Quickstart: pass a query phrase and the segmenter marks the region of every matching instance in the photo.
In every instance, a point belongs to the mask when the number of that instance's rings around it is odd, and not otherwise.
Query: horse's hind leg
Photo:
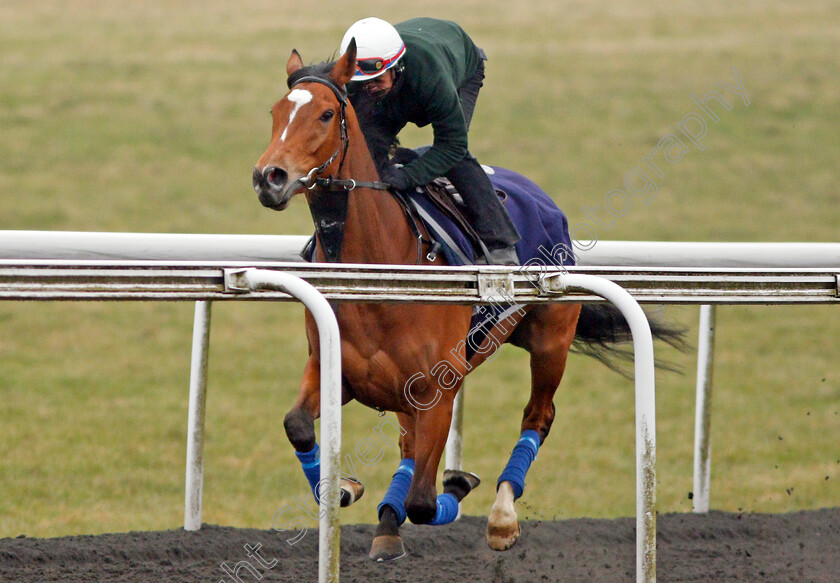
[[[519,538],[520,531],[514,501],[523,494],[525,476],[542,442],[546,439],[555,416],[553,397],[559,385],[565,368],[568,351],[575,334],[576,323],[580,309],[579,305],[556,304],[534,308],[515,331],[509,341],[528,350],[531,355],[530,363],[532,378],[532,387],[530,399],[524,411],[520,437],[497,484],[497,497],[489,515],[486,536],[488,545],[495,550],[506,550],[513,546]]]

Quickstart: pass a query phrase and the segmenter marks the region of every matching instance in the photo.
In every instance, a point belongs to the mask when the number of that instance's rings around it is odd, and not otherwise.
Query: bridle
[[[313,75],[305,75],[293,80],[290,76],[289,83],[290,90],[302,82],[315,82],[326,86],[331,90],[339,102],[339,119],[341,144],[331,156],[323,163],[311,169],[304,178],[298,179],[301,185],[311,191],[317,188],[329,191],[351,191],[358,187],[369,188],[380,190],[389,190],[391,186],[387,183],[376,181],[371,182],[359,181],[352,179],[340,179],[331,175],[325,178],[319,176],[341,155],[338,174],[341,173],[349,146],[349,136],[347,131],[346,110],[348,99],[346,88],[340,87],[329,78]]]

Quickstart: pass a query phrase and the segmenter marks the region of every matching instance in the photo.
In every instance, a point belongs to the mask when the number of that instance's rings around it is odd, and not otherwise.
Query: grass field
[[[584,207],[604,204],[604,197],[691,113],[703,113],[691,97],[722,93],[732,108],[711,104],[720,119],[677,160],[660,162],[655,199],[638,201],[608,229],[595,227],[599,239],[730,241],[839,241],[840,197],[837,163],[840,152],[840,7],[830,0],[725,2],[499,2],[427,2],[408,12],[402,2],[345,3],[244,0],[238,2],[5,0],[0,7],[0,229],[214,233],[310,233],[311,220],[301,199],[280,215],[261,208],[250,186],[251,169],[268,142],[270,105],[285,91],[285,61],[294,47],[310,62],[331,56],[348,24],[371,13],[395,21],[422,14],[458,20],[489,54],[488,75],[473,123],[470,147],[480,160],[520,171],[541,184],[567,213],[572,225],[588,222]],[[0,308],[0,536],[38,536],[174,528],[182,524],[186,418],[192,305],[139,303],[5,303]],[[721,307],[718,312],[713,425],[712,508],[727,510],[781,512],[840,505],[840,372],[837,367],[840,314],[828,307]],[[309,490],[283,432],[282,419],[296,392],[306,352],[300,305],[236,304],[214,305],[209,378],[204,521],[269,529],[274,512]],[[520,515],[528,518],[629,516],[634,514],[633,385],[589,359],[572,357],[559,395],[553,432],[530,473]],[[486,514],[492,501],[496,477],[515,441],[528,388],[527,355],[510,347],[467,380],[465,466],[486,480],[463,504],[466,514]],[[681,365],[684,375],[661,373],[657,379],[659,511],[690,511],[695,356],[662,349],[660,355]],[[365,498],[342,515],[343,522],[370,522],[398,459],[397,448],[387,448],[383,462],[357,468],[369,489]],[[375,412],[352,403],[345,408],[344,444],[348,453],[379,422]],[[667,308],[664,314],[697,336],[697,308]],[[403,143],[420,146],[431,134],[408,130]],[[719,85],[735,83],[736,69],[749,102]]]

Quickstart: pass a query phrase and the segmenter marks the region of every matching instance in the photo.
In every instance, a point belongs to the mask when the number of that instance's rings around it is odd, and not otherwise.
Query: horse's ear
[[[286,66],[286,71],[289,76],[303,67],[302,59],[300,55],[295,48],[293,49]]]
[[[356,70],[356,63],[357,47],[355,38],[352,38],[348,46],[346,51],[336,63],[330,74],[331,79],[340,86],[346,85],[352,78]]]

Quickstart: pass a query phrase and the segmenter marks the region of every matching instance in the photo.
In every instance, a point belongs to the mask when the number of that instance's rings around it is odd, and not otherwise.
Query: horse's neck
[[[410,231],[404,212],[393,196],[388,191],[361,188],[349,192],[347,216],[341,255],[342,263],[377,263],[406,264],[415,263],[417,256],[417,242]],[[360,129],[356,126],[350,128],[350,144],[340,178],[351,178],[357,181],[376,181],[380,180]]]

